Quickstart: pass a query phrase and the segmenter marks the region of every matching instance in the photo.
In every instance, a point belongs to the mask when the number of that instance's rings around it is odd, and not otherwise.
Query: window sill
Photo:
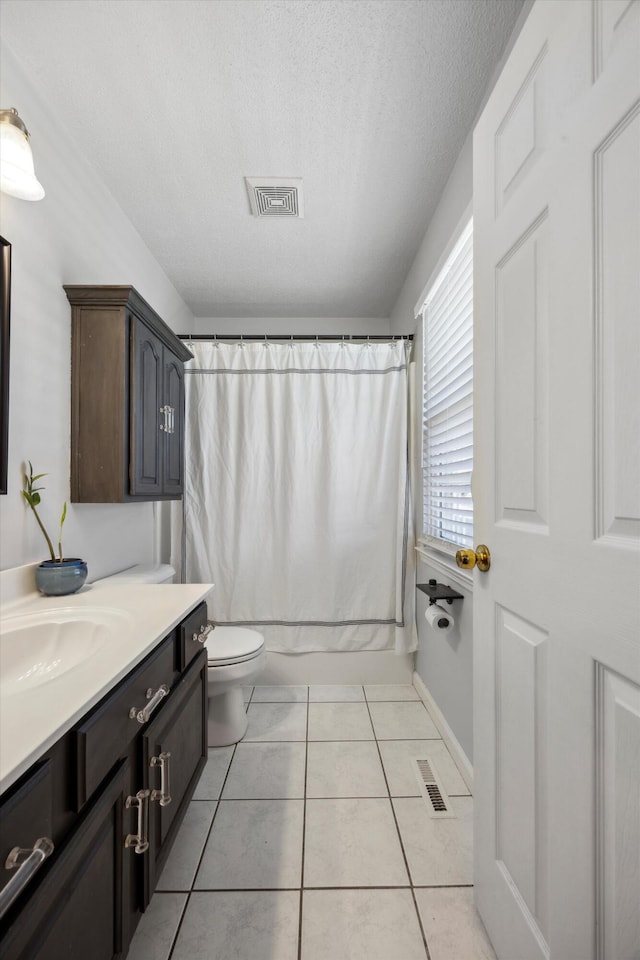
[[[465,571],[457,567],[455,560],[456,547],[451,544],[451,548],[440,542],[428,542],[422,541],[416,545],[415,550],[421,560],[433,567],[440,573],[445,575],[469,592],[473,592],[473,574],[469,571]]]

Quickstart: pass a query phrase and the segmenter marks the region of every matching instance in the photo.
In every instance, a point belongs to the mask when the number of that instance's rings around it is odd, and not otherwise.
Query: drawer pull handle
[[[170,752],[163,752],[156,756],[151,757],[150,762],[151,767],[160,765],[160,771],[161,781],[159,790],[155,789],[151,791],[151,801],[159,800],[160,806],[168,806],[172,800],[170,793]]]
[[[147,723],[151,715],[163,698],[169,694],[170,687],[162,683],[154,695],[150,687],[147,691],[146,695],[149,702],[144,708],[139,709],[132,707],[129,712],[129,718],[135,719],[141,724]]]
[[[143,854],[149,849],[148,830],[148,813],[150,790],[146,789],[138,791],[135,796],[128,796],[125,803],[125,808],[130,809],[136,807],[138,811],[138,815],[137,834],[127,834],[125,841],[125,848],[134,847],[135,854]]]
[[[202,643],[200,644],[205,644],[207,638],[214,628],[213,624],[209,623],[208,624],[200,626],[200,633],[194,632],[192,635],[192,641]]]
[[[11,905],[24,889],[44,861],[54,851],[54,843],[48,838],[44,837],[36,840],[32,849],[15,847],[10,851],[4,865],[6,870],[18,868],[16,872],[0,892],[0,918],[5,914]]]

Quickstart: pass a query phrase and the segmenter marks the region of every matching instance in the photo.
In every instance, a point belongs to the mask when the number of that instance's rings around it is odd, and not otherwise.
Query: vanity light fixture
[[[32,201],[41,200],[45,195],[45,191],[35,175],[33,158],[29,140],[29,134],[16,109],[0,109],[0,190],[17,198]]]

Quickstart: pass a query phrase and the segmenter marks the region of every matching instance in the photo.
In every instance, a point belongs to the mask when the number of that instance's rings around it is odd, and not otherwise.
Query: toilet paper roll
[[[442,607],[438,603],[433,603],[427,607],[425,614],[425,618],[429,625],[438,630],[450,630],[453,626],[455,622],[454,618],[450,612]]]

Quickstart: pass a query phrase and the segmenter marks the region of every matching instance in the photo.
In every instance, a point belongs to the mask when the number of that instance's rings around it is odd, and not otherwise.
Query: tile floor
[[[210,749],[208,761],[149,908],[142,919],[131,946],[128,960],[496,960],[473,904],[471,884],[472,834],[472,798],[433,722],[412,685],[328,686],[258,686],[245,690],[249,723],[246,738],[235,746]],[[410,762],[412,757],[430,756],[452,801],[456,819],[430,818]]]

